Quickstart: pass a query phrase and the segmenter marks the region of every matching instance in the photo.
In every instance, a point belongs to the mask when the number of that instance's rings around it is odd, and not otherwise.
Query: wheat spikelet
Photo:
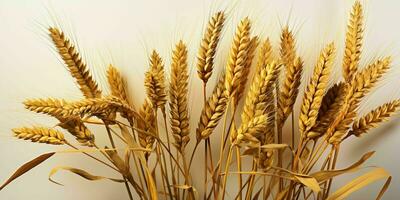
[[[279,119],[278,125],[283,127],[283,124],[291,113],[292,113],[293,107],[296,101],[298,95],[300,83],[301,83],[301,78],[303,66],[303,62],[298,56],[291,65],[286,67],[286,74],[281,87],[279,91],[278,104],[277,109],[278,107],[278,121]]]
[[[354,135],[358,137],[359,137],[363,134],[368,132],[368,130],[369,130],[376,127],[382,122],[386,121],[393,115],[397,112],[400,105],[400,100],[395,100],[388,103],[386,103],[371,111],[367,114],[354,122],[352,128],[352,129],[349,133],[349,135]]]
[[[258,72],[273,60],[272,57],[272,47],[269,39],[268,37],[265,41],[264,40],[260,46],[259,52],[258,52],[256,73]]]
[[[265,130],[268,119],[267,120],[267,115],[262,115],[255,117],[250,120],[246,123],[242,123],[240,127],[238,128],[237,133],[237,143],[245,142],[256,143],[260,143],[264,140],[264,136],[263,133],[265,133]]]
[[[343,75],[346,81],[351,81],[354,75],[357,71],[358,66],[360,58],[361,52],[363,32],[363,15],[362,6],[359,1],[356,1],[354,5],[352,10],[350,20],[347,29],[345,47],[343,62]]]
[[[187,51],[186,46],[181,40],[176,46],[173,52],[172,59],[171,73],[170,84],[169,96],[170,118],[171,127],[173,136],[175,140],[175,145],[179,150],[183,150],[183,149],[190,140],[189,133],[189,125],[188,100],[188,76],[187,55]]]
[[[270,105],[270,101],[274,99],[273,96],[274,83],[277,78],[279,71],[280,66],[274,62],[266,66],[257,74],[256,74],[252,84],[248,93],[246,97],[245,103],[241,117],[242,123],[246,124],[252,119],[258,116],[267,114],[267,113],[271,112],[271,108],[268,108],[268,105]]]
[[[68,103],[64,108],[62,112],[62,116],[66,118],[70,116],[81,116],[88,115],[86,116],[99,115],[103,113],[104,113],[110,109],[110,103],[108,98],[92,98],[88,99],[81,99],[83,100]]]
[[[233,99],[234,106],[236,107],[238,104],[242,96],[246,86],[249,74],[251,69],[252,63],[255,53],[255,51],[258,45],[258,37],[256,36],[251,39],[250,44],[247,51],[247,55],[245,63],[239,85],[238,85],[236,94],[235,95]]]
[[[147,95],[151,101],[155,108],[159,108],[164,109],[166,101],[167,101],[166,96],[167,98],[165,82],[164,67],[162,60],[158,53],[154,50],[153,51],[150,57],[150,69],[146,72],[145,77],[145,83],[144,83],[146,90]]]
[[[75,79],[78,84],[81,91],[86,98],[97,98],[101,96],[101,92],[89,72],[86,65],[82,60],[79,54],[76,50],[73,44],[71,44],[69,39],[66,38],[63,32],[56,28],[48,28],[50,36],[60,55],[64,61],[68,68],[71,74]]]
[[[236,92],[242,78],[243,74],[243,70],[245,66],[247,57],[247,51],[251,41],[250,38],[250,30],[251,26],[249,18],[244,18],[240,23],[237,28],[233,41],[230,52],[226,68],[225,79],[225,85],[228,98],[229,97],[235,95]]]
[[[314,126],[317,119],[318,113],[326,87],[328,82],[329,76],[331,69],[335,50],[333,42],[325,47],[321,53],[314,70],[313,74],[305,92],[303,99],[299,120],[299,125],[300,133],[303,134],[308,131]]]
[[[221,76],[217,85],[216,85],[212,94],[208,99],[201,113],[200,119],[198,124],[198,128],[196,130],[196,138],[198,143],[203,139],[207,139],[218,124],[219,120],[221,119],[223,115],[226,111],[227,103],[227,98],[224,85],[225,81],[225,76]]]
[[[11,130],[14,132],[15,137],[20,138],[18,139],[30,140],[33,142],[43,143],[55,145],[60,145],[65,144],[65,142],[64,135],[60,132],[56,130],[50,128],[42,127],[33,127],[31,128],[23,127],[21,128],[15,128]]]
[[[29,99],[24,101],[23,103],[25,106],[25,108],[29,110],[37,113],[41,113],[50,115],[55,117],[59,117],[63,115],[64,109],[67,104],[68,104],[65,100],[61,99],[48,98],[46,99]]]
[[[127,92],[126,82],[124,78],[121,75],[117,68],[116,69],[113,65],[109,65],[107,72],[107,78],[108,82],[111,92],[112,95],[121,99],[129,103],[130,105],[129,96]]]
[[[140,145],[145,148],[152,149],[153,145],[155,141],[155,138],[150,135],[148,134],[151,134],[155,135],[156,133],[156,122],[155,118],[154,109],[150,100],[146,98],[139,112],[140,118],[135,118],[136,122],[138,128],[148,133],[150,133],[146,134],[140,131],[138,131],[138,136]],[[150,154],[146,152],[146,156],[147,158]]]
[[[210,20],[209,22],[203,38],[201,42],[199,52],[197,58],[198,58],[197,71],[200,78],[204,84],[206,84],[212,73],[214,63],[214,59],[216,52],[218,43],[219,43],[221,31],[224,25],[225,17],[224,12],[217,12]]]

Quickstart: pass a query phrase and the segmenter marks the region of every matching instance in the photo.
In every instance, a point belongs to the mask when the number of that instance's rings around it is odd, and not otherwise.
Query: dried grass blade
[[[49,180],[54,183],[59,185],[63,185],[58,182],[54,181],[52,178],[52,176],[58,172],[58,171],[63,170],[69,171],[73,173],[78,175],[87,180],[94,181],[107,179],[115,182],[121,182],[119,183],[125,182],[124,180],[120,179],[111,178],[100,176],[93,175],[83,170],[75,168],[63,166],[59,166],[52,169],[49,174]]]
[[[50,152],[52,153],[47,153],[39,156],[32,160],[26,163],[17,169],[12,176],[5,181],[0,187],[0,191],[9,184],[13,181],[19,177],[32,169],[38,165],[45,161],[51,157],[56,153],[54,152]]]

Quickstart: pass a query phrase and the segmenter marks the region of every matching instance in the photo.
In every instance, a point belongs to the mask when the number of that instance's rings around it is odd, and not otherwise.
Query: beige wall
[[[28,97],[42,97],[51,96],[60,98],[77,99],[81,97],[79,91],[58,58],[46,34],[46,26],[58,23],[71,36],[77,41],[96,78],[105,87],[104,69],[108,63],[115,63],[128,78],[132,95],[137,104],[141,103],[144,95],[142,86],[144,70],[147,66],[147,56],[152,48],[158,48],[168,64],[172,45],[181,38],[188,43],[191,57],[190,64],[195,67],[194,55],[197,51],[202,28],[210,14],[220,9],[225,9],[229,14],[217,66],[223,66],[229,41],[235,25],[242,17],[249,15],[254,21],[254,32],[271,37],[276,44],[281,26],[288,22],[294,28],[298,39],[299,52],[306,60],[306,79],[320,49],[326,43],[333,40],[338,45],[337,68],[333,76],[339,79],[346,19],[353,1],[345,0],[334,1],[328,0],[276,0],[218,1],[150,0],[146,1],[132,0],[109,1],[101,0],[36,1],[32,0],[0,0],[0,180],[5,180],[10,173],[23,163],[41,153],[55,150],[51,147],[17,140],[11,137],[10,128],[23,125],[42,124],[51,126],[56,122],[43,116],[24,111],[21,101]],[[0,199],[10,200],[29,199],[91,199],[102,200],[127,198],[123,186],[105,181],[91,183],[68,173],[59,173],[55,178],[66,185],[62,187],[51,183],[46,178],[51,168],[59,165],[80,167],[96,174],[115,176],[113,173],[80,155],[70,154],[60,154],[40,166],[16,181],[0,192]],[[394,61],[393,69],[380,86],[380,91],[373,94],[363,105],[360,112],[365,112],[377,105],[399,96],[399,71],[400,30],[398,24],[400,2],[395,0],[365,1],[366,26],[365,45],[362,63],[366,64],[374,58],[389,54],[393,55]],[[355,139],[345,145],[340,160],[339,166],[347,166],[359,158],[366,151],[377,150],[376,154],[367,164],[383,166],[393,174],[392,186],[383,199],[397,199],[399,192],[400,160],[397,152],[400,140],[398,118],[361,139]],[[191,95],[192,129],[195,129],[201,108],[198,104],[200,85],[192,66]],[[376,184],[355,194],[352,199],[370,199],[378,190],[379,185]],[[348,178],[336,182],[336,189]],[[100,131],[97,136],[100,141],[104,139]],[[201,155],[197,161],[201,163]]]

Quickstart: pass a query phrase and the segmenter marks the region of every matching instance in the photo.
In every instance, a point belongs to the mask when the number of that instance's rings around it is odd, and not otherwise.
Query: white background
[[[11,128],[26,125],[44,124],[52,127],[55,121],[43,116],[25,111],[21,103],[25,98],[53,96],[58,98],[75,99],[82,98],[79,91],[55,52],[47,36],[46,28],[51,25],[59,25],[70,37],[79,42],[79,47],[95,77],[104,89],[106,85],[104,70],[109,63],[115,63],[129,80],[130,91],[136,104],[140,105],[144,96],[142,83],[144,71],[147,67],[147,57],[152,48],[157,48],[165,59],[168,67],[171,47],[181,38],[189,45],[191,73],[191,129],[195,130],[201,108],[199,104],[201,88],[195,70],[195,57],[204,25],[210,15],[221,9],[226,11],[228,16],[216,68],[220,72],[224,65],[232,33],[238,21],[248,15],[253,21],[254,33],[271,38],[277,48],[280,28],[287,23],[293,28],[298,39],[299,54],[306,60],[304,80],[308,78],[319,51],[324,44],[334,41],[338,49],[336,67],[332,80],[340,80],[340,69],[343,49],[345,25],[353,1],[310,0],[296,1],[292,0],[200,1],[169,0],[125,1],[86,0],[50,1],[18,0],[0,0],[0,181],[5,180],[18,166],[42,153],[65,148],[31,143],[17,140],[11,136]],[[123,185],[105,181],[89,182],[68,173],[57,174],[54,178],[66,185],[62,187],[51,183],[47,180],[48,173],[52,167],[61,165],[79,167],[98,175],[116,176],[112,172],[92,161],[78,154],[59,154],[20,178],[0,192],[0,199],[11,200],[33,199],[94,199],[98,200],[119,199],[128,199]],[[362,105],[359,112],[363,113],[376,106],[399,96],[399,69],[400,31],[398,25],[400,2],[395,0],[364,1],[366,25],[362,62],[363,66],[376,58],[386,55],[392,55],[394,61],[392,70],[379,85],[379,91],[374,92]],[[397,199],[399,195],[400,178],[398,148],[400,136],[397,132],[399,117],[360,139],[354,138],[345,143],[338,167],[346,167],[360,158],[363,153],[374,150],[378,151],[366,164],[385,167],[394,176],[391,187],[383,199]],[[354,194],[350,199],[373,199],[381,185],[375,184]],[[358,173],[336,180],[335,189]],[[101,141],[103,132],[99,132],[96,137]],[[195,160],[201,165],[202,155]],[[215,74],[210,82],[215,81]]]

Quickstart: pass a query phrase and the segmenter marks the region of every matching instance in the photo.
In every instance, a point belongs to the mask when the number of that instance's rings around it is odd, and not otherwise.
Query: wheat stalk
[[[354,5],[352,10],[350,20],[347,29],[345,47],[343,62],[343,75],[346,81],[351,81],[354,75],[357,71],[358,65],[360,60],[362,43],[363,31],[363,15],[362,6],[359,1],[356,1]]]
[[[181,40],[176,46],[173,51],[172,60],[171,73],[169,95],[170,120],[172,132],[173,136],[175,140],[175,145],[178,149],[182,150],[190,140],[189,133],[189,124],[188,101],[188,77],[187,54],[187,49],[185,44]]]
[[[224,13],[220,11],[215,14],[210,20],[207,27],[202,40],[200,46],[199,52],[197,58],[198,59],[197,68],[198,75],[205,85],[207,83],[209,78],[211,77],[214,63],[214,60],[222,29],[224,25],[225,17]]]
[[[362,134],[366,133],[371,129],[376,127],[382,122],[386,121],[393,115],[397,112],[400,105],[400,100],[395,100],[388,103],[386,103],[371,111],[357,120],[353,123],[352,130],[347,134],[350,135],[354,135],[358,137],[362,136]]]
[[[59,53],[61,57],[64,61],[67,67],[71,74],[75,79],[78,84],[81,91],[86,98],[98,98],[101,96],[101,92],[98,87],[97,84],[92,77],[89,72],[86,65],[82,60],[79,54],[75,48],[73,44],[71,44],[70,40],[66,38],[63,32],[56,28],[48,28],[50,36]]]
[[[146,90],[147,95],[151,101],[155,108],[159,108],[164,109],[167,98],[165,82],[164,67],[162,60],[158,53],[154,50],[153,51],[150,57],[150,69],[146,72],[145,77],[145,83],[144,83]]]
[[[301,134],[308,132],[315,124],[317,119],[318,113],[322,100],[328,81],[332,65],[334,54],[335,49],[333,43],[331,43],[322,50],[316,65],[312,76],[310,81],[304,94],[299,120],[299,129]]]
[[[208,99],[201,113],[200,118],[196,132],[197,143],[204,139],[206,139],[210,136],[225,112],[226,112],[227,102],[227,98],[224,85],[225,81],[225,76],[221,76],[217,85],[216,85],[212,94]]]
[[[11,130],[14,132],[15,137],[25,140],[30,140],[33,142],[43,143],[55,145],[61,145],[66,143],[64,136],[60,131],[53,129],[45,127],[33,127],[31,128],[24,127],[20,128],[15,128]]]
[[[247,58],[247,51],[249,47],[251,42],[250,37],[250,32],[251,26],[249,18],[246,18],[241,21],[237,28],[230,51],[228,61],[226,68],[225,79],[225,85],[228,98],[229,97],[235,95],[239,84],[244,74],[243,73],[245,66]]]

